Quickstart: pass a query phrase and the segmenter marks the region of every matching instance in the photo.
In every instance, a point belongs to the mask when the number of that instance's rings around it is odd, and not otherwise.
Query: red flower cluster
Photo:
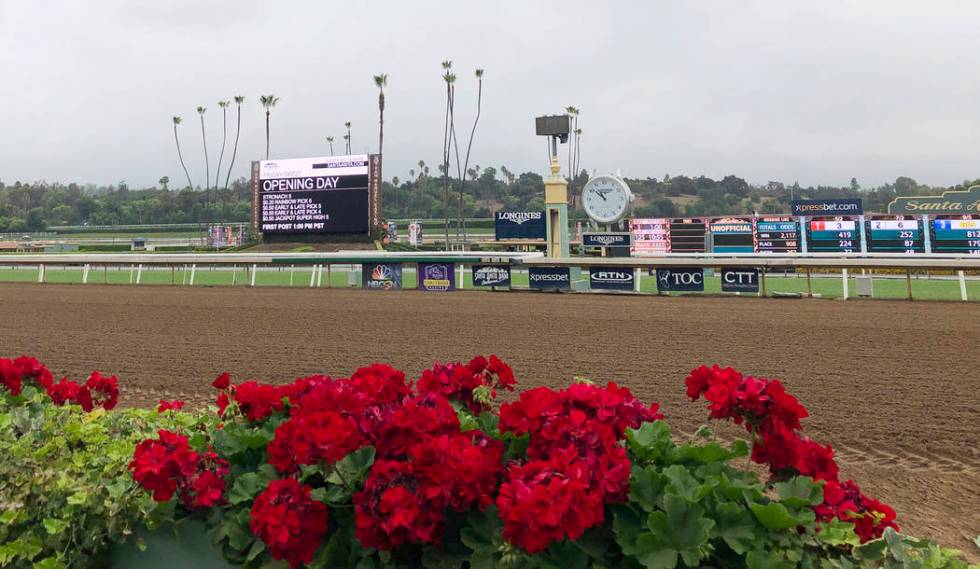
[[[32,379],[46,390],[53,384],[53,376],[49,370],[36,359],[28,356],[23,355],[13,359],[0,358],[0,383],[15,396],[21,395],[24,378]]]
[[[363,443],[363,439],[354,420],[331,411],[319,411],[301,414],[284,422],[277,427],[273,441],[267,447],[269,462],[281,472],[288,473],[295,472],[300,465],[312,465],[322,461],[329,464],[341,459],[349,453],[361,447]]]
[[[862,494],[856,484],[849,480],[843,483],[839,483],[839,470],[831,445],[821,445],[801,434],[802,429],[801,420],[809,415],[799,401],[787,392],[779,380],[744,376],[735,369],[702,366],[693,370],[685,380],[688,395],[693,401],[703,396],[709,402],[710,417],[716,419],[730,419],[745,426],[753,436],[752,458],[755,462],[768,465],[773,476],[800,474],[824,481],[824,503],[814,508],[824,520],[834,517],[855,523],[855,531],[864,542],[881,536],[887,527],[898,529],[894,522],[895,512],[889,507]]]
[[[546,461],[538,460],[522,465],[511,465],[496,502],[504,525],[503,535],[506,540],[532,554],[542,551],[551,543],[565,539],[578,539],[586,529],[602,522],[604,515],[604,504],[600,493],[590,490],[590,482],[581,470],[566,471],[558,460]]]
[[[157,412],[161,414],[167,411],[172,410],[180,410],[184,408],[185,402],[181,400],[173,400],[169,401],[165,400],[160,400],[157,408]]]
[[[14,359],[0,358],[0,383],[15,396],[21,395],[24,379],[32,380],[42,387],[54,404],[60,406],[70,403],[80,405],[87,413],[96,406],[100,406],[109,411],[117,405],[119,396],[117,376],[104,377],[97,371],[93,371],[87,381],[82,384],[64,378],[58,383],[54,383],[52,373],[36,359],[28,356],[21,356]]]
[[[154,501],[168,502],[179,489],[182,503],[190,509],[209,508],[222,502],[226,484],[224,478],[229,472],[228,463],[210,449],[202,454],[191,449],[187,437],[165,430],[159,430],[157,439],[147,439],[138,444],[129,467],[136,482],[147,491],[152,492]]]
[[[588,384],[576,384],[559,392],[543,387],[522,393],[518,402],[502,405],[500,416],[500,431],[530,435],[527,464],[509,469],[497,503],[505,524],[505,535],[514,543],[530,552],[541,551],[552,541],[566,537],[574,539],[585,529],[603,521],[603,504],[625,502],[629,488],[630,460],[621,442],[627,428],[635,428],[644,422],[663,418],[656,403],[647,408],[627,390],[610,383],[605,389]],[[579,494],[584,494],[595,503],[583,501]]]
[[[494,354],[488,360],[482,356],[475,357],[465,366],[460,363],[446,364],[436,364],[432,369],[423,371],[422,375],[418,382],[418,390],[422,393],[437,393],[451,400],[459,401],[475,414],[488,410],[490,401],[496,397],[498,387],[510,391],[514,388],[516,381],[510,366],[501,360]],[[476,391],[482,388],[487,392],[485,397],[478,396]]]
[[[327,530],[328,512],[325,504],[312,499],[310,487],[303,485],[291,478],[271,481],[266,489],[256,497],[251,510],[250,528],[253,534],[264,542],[275,559],[287,561],[292,569],[311,562]]]

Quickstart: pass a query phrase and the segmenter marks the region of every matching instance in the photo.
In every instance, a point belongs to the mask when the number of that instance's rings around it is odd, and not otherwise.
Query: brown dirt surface
[[[512,364],[521,386],[564,386],[577,376],[626,385],[645,401],[658,401],[676,433],[691,433],[708,419],[703,402],[692,403],[685,398],[683,379],[693,366],[718,362],[754,375],[779,378],[811,410],[805,432],[837,449],[843,476],[855,479],[868,493],[896,507],[903,530],[963,550],[975,562],[979,552],[971,542],[980,532],[980,444],[980,374],[977,367],[980,332],[980,305],[922,302],[795,300],[471,292],[437,293],[257,288],[193,288],[0,284],[0,355],[35,354],[58,375],[82,376],[95,369],[119,375],[126,405],[149,405],[160,399],[180,397],[199,404],[211,399],[210,381],[227,368],[237,380],[252,378],[280,382],[317,372],[341,376],[374,361],[388,362],[414,376],[437,360],[462,360],[480,353],[496,353]],[[737,431],[718,425],[718,433],[728,437]]]

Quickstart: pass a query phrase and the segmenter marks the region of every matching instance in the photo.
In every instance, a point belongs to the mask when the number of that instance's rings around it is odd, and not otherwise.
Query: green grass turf
[[[960,301],[959,282],[954,279],[912,279],[913,299]],[[256,276],[256,286],[310,287],[312,269],[298,267],[292,271],[287,266],[276,270],[260,270]],[[194,286],[248,286],[250,277],[243,268],[198,268],[195,274]],[[173,272],[168,268],[149,269],[145,267],[139,280],[141,284],[156,285],[188,285],[191,271],[178,267]],[[123,265],[105,271],[100,267],[92,267],[89,276],[89,284],[135,284],[138,270]],[[806,294],[807,286],[805,277],[766,276],[766,289],[768,296],[777,293],[793,293]],[[904,278],[879,278],[873,281],[875,298],[903,299],[907,297],[907,285]],[[48,266],[46,270],[45,282],[82,284],[83,270],[77,267]],[[839,298],[843,295],[840,277],[813,277],[812,282],[812,293],[827,298]],[[0,282],[37,282],[38,272],[36,267],[0,268]],[[335,268],[329,275],[324,268],[320,288],[334,287],[341,288],[349,286],[347,268]],[[967,280],[968,299],[980,302],[980,280]],[[716,276],[705,278],[705,293],[721,294],[720,279]],[[641,292],[657,293],[655,277],[643,274],[641,280]],[[407,269],[403,274],[403,288],[410,289],[417,287],[415,271]],[[512,279],[515,288],[528,288],[527,272],[515,272]],[[464,272],[464,288],[473,288],[471,271],[467,268]],[[852,277],[849,281],[850,297],[854,297],[856,290],[855,281]],[[698,293],[669,293],[673,295]],[[752,292],[744,296],[755,296]]]

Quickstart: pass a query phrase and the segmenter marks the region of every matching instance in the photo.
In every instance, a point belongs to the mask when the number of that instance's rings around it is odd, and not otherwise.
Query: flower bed
[[[0,447],[9,458],[0,467],[0,565],[16,567],[104,566],[111,545],[137,540],[137,530],[196,520],[207,524],[211,542],[229,563],[249,567],[699,567],[854,567],[917,562],[926,567],[966,567],[951,550],[898,534],[894,510],[863,493],[853,481],[840,479],[832,448],[802,435],[806,409],[776,381],[742,375],[734,370],[701,366],[684,381],[691,400],[706,399],[710,418],[744,424],[750,439],[722,445],[704,427],[690,444],[675,443],[657,404],[643,404],[625,388],[578,383],[561,390],[537,387],[498,407],[494,401],[499,390],[514,390],[516,382],[510,367],[494,355],[465,363],[437,364],[412,381],[393,367],[378,363],[358,370],[349,379],[314,375],[280,386],[249,381],[234,383],[227,373],[215,379],[216,405],[207,411],[187,413],[180,401],[162,401],[156,410],[109,411],[118,401],[117,379],[94,373],[86,382],[54,381],[49,371],[33,358],[1,359]],[[732,464],[745,457],[770,468],[768,481]]]

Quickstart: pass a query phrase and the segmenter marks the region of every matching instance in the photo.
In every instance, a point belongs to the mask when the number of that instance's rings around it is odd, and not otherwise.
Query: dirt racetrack
[[[690,433],[708,418],[703,404],[686,401],[682,380],[691,368],[703,362],[729,365],[756,375],[781,378],[812,412],[804,427],[811,436],[836,448],[844,475],[896,508],[903,530],[964,550],[973,562],[979,559],[972,541],[980,532],[980,367],[980,305],[922,302],[797,300],[462,292],[448,294],[349,290],[193,288],[1,284],[0,289],[0,355],[35,354],[58,374],[81,376],[96,368],[120,376],[124,404],[139,405],[177,396],[198,403],[211,398],[210,381],[227,368],[237,380],[252,378],[284,382],[316,371],[341,376],[363,364],[385,360],[413,375],[436,360],[465,359],[477,353],[496,353],[512,364],[522,386],[567,384],[574,375],[624,384],[646,401],[659,401],[675,431]]]

